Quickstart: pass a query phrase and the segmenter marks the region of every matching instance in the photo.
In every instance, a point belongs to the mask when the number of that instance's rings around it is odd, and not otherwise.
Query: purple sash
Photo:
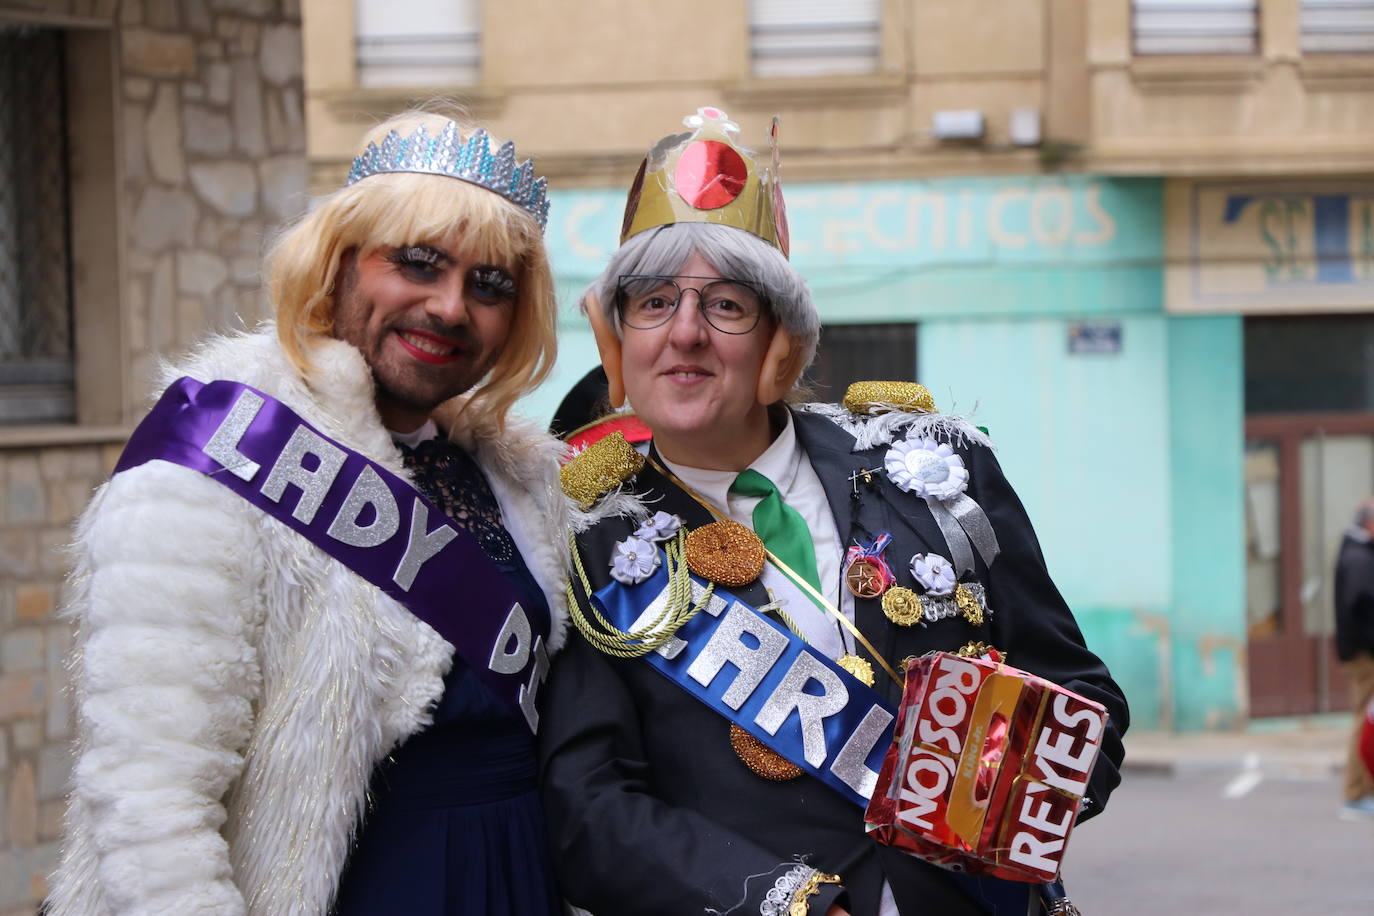
[[[164,460],[196,470],[220,482],[395,599],[455,647],[457,653],[497,695],[522,711],[532,731],[537,730],[536,693],[549,668],[546,645],[551,623],[545,613],[530,614],[519,604],[520,594],[468,533],[454,526],[408,482],[356,452],[324,436],[284,404],[250,386],[222,379],[204,384],[186,376],[173,383],[134,432],[115,469],[116,474],[152,460]]]

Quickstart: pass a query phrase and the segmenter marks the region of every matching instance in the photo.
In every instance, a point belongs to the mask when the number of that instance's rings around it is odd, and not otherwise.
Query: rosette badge
[[[647,579],[660,565],[660,552],[654,543],[641,537],[637,537],[633,535],[615,545],[610,566],[610,574],[617,581],[626,585],[634,585]]]
[[[662,511],[658,511],[651,517],[645,520],[633,534],[634,537],[654,542],[660,542],[670,540],[676,536],[682,525],[682,520],[678,516]]]
[[[954,593],[957,583],[957,575],[948,560],[937,554],[914,554],[910,562],[910,569],[915,580],[930,594],[940,596]]]
[[[968,487],[969,474],[961,458],[948,444],[925,438],[904,440],[893,445],[885,455],[884,466],[889,479],[899,488],[927,499],[948,500],[960,494]]]
[[[884,456],[884,471],[895,486],[924,500],[946,541],[956,576],[974,571],[974,548],[981,555],[985,564],[990,567],[999,551],[996,535],[984,511],[966,492],[970,482],[970,474],[962,458],[950,444],[932,439],[913,437],[892,445]],[[920,580],[922,573],[913,567],[913,574]]]

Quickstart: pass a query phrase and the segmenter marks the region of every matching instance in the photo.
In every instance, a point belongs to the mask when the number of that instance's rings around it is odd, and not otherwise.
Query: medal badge
[[[860,656],[852,653],[846,653],[836,660],[837,664],[867,686],[872,687],[875,683],[875,672],[872,664]]]
[[[897,586],[884,593],[882,600],[882,609],[886,617],[895,624],[905,627],[910,627],[922,622],[924,614],[921,598],[913,591],[903,586]]]
[[[881,554],[893,537],[889,532],[882,532],[871,541],[850,546],[846,552],[844,578],[846,586],[856,597],[868,599],[879,598],[896,580],[895,574]]]
[[[965,583],[959,583],[955,589],[954,595],[957,606],[969,624],[973,626],[980,626],[985,622],[983,607],[971,590]]]

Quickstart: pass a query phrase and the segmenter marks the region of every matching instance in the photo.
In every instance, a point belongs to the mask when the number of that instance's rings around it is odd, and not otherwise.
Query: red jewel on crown
[[[692,144],[680,157],[674,173],[675,189],[689,205],[699,209],[715,209],[729,204],[744,189],[748,176],[748,168],[741,155],[723,141],[703,140]]]

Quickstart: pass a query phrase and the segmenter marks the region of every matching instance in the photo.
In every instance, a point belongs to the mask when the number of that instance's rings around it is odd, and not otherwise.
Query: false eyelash
[[[489,266],[474,268],[473,274],[474,280],[479,283],[485,284],[500,292],[503,296],[514,297],[517,292],[516,282],[509,273],[500,268]]]
[[[398,264],[422,264],[431,268],[440,266],[446,259],[442,253],[430,246],[402,246],[388,256],[388,260]]]

